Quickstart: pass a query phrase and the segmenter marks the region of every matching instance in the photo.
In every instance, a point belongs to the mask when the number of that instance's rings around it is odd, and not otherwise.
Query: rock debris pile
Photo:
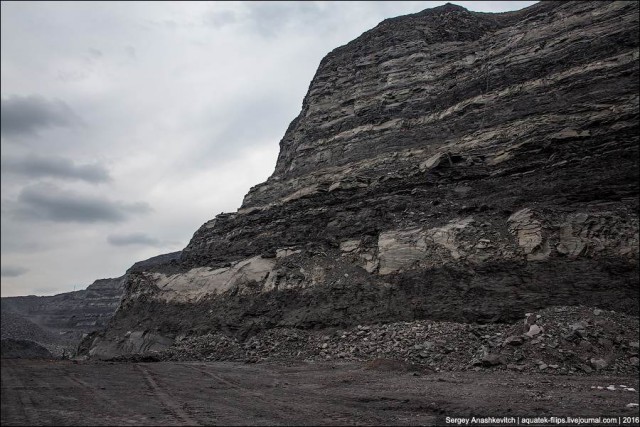
[[[0,353],[2,358],[10,358],[14,359],[19,358],[38,359],[42,358],[47,359],[55,358],[55,355],[46,348],[31,340],[24,340],[8,338],[0,340]]]
[[[362,325],[346,330],[335,329],[316,331],[287,328],[269,329],[242,341],[219,333],[181,338],[168,350],[157,355],[159,360],[188,360],[243,361],[249,362],[299,360],[336,360],[363,361],[377,359],[393,359],[427,367],[435,371],[502,369],[555,372],[559,374],[587,374],[598,371],[617,373],[638,373],[638,318],[615,312],[583,307],[567,307],[559,306],[528,314],[523,322],[512,324],[470,324],[430,321],[400,322],[381,325]]]
[[[1,323],[2,357],[60,357],[64,355],[71,355],[75,350],[76,343],[43,328],[16,313],[4,309],[1,314]]]
[[[1,313],[1,326],[0,331],[2,339],[22,339],[34,341],[50,342],[55,341],[60,341],[60,339],[50,332],[45,330],[39,326],[17,314],[9,311],[3,310]]]

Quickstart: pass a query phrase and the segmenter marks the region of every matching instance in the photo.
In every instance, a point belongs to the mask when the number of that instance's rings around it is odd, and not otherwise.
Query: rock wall
[[[136,271],[127,277],[126,295],[108,330],[83,342],[84,349],[97,356],[160,349],[182,336],[214,330],[243,338],[265,329],[277,327],[318,328],[422,319],[480,322],[508,321],[521,317],[524,312],[553,305],[586,305],[638,314],[638,102],[638,2],[542,2],[520,11],[501,14],[474,13],[450,4],[411,15],[386,20],[350,43],[329,53],[322,61],[306,95],[300,115],[294,119],[280,143],[280,152],[273,176],[250,190],[237,213],[221,214],[198,229],[178,261]]]
[[[63,293],[52,296],[35,296],[3,297],[1,301],[2,313],[9,312],[15,316],[19,316],[60,337],[65,342],[78,342],[84,335],[95,330],[105,327],[119,304],[124,291],[124,276],[111,279],[99,279],[83,290]],[[31,339],[30,337],[15,336],[12,338],[23,339]]]
[[[179,257],[181,252],[173,252],[135,263],[122,277],[97,280],[86,289],[49,296],[35,296],[1,297],[2,321],[2,339],[30,340],[44,346],[55,355],[60,356],[64,350],[66,355],[73,353],[80,342],[87,334],[105,328],[119,305],[124,293],[124,287],[129,273],[161,263],[171,265],[171,261]]]

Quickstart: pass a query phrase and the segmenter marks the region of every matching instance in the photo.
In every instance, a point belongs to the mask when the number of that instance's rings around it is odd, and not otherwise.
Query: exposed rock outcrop
[[[2,313],[10,312],[14,317],[19,316],[37,325],[50,333],[58,336],[62,342],[77,344],[84,335],[95,330],[105,327],[119,304],[124,291],[124,275],[118,278],[97,280],[85,289],[77,291],[63,293],[51,296],[36,296],[4,297],[1,300]],[[17,339],[33,339],[26,336],[12,336]]]
[[[553,305],[589,305],[638,315],[638,44],[638,2],[542,2],[520,11],[501,14],[474,13],[450,4],[411,15],[390,19],[324,57],[305,97],[300,115],[292,121],[280,144],[280,152],[273,176],[250,190],[237,213],[221,214],[198,229],[178,261],[137,270],[128,275],[125,298],[105,333],[91,335],[82,349],[98,357],[167,347],[176,337],[213,331],[242,338],[273,327],[316,328],[425,319],[464,322],[497,322],[520,318],[525,312]]]
[[[170,265],[172,260],[179,258],[180,252],[174,252],[135,263],[122,277],[97,280],[86,289],[49,296],[35,296],[5,297],[1,298],[2,322],[2,339],[29,340],[47,348],[51,353],[57,356],[73,354],[79,343],[88,333],[105,328],[119,305],[124,292],[124,284],[129,273],[156,265],[160,263]]]

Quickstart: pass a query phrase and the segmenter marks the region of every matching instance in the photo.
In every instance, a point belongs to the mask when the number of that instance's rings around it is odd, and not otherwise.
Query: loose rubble
[[[266,330],[241,342],[234,338],[218,333],[180,338],[169,350],[157,355],[159,360],[203,360],[252,362],[298,360],[330,360],[363,361],[378,359],[397,360],[430,368],[434,371],[481,370],[508,370],[565,374],[586,374],[604,372],[624,374],[638,372],[638,318],[615,312],[582,307],[553,307],[534,313],[529,313],[523,321],[515,324],[470,324],[429,321],[401,322],[379,325],[362,325],[346,330],[337,329],[316,331],[282,328]]]
[[[0,340],[0,346],[1,348],[0,353],[2,358],[25,358],[34,359],[38,358],[51,359],[55,357],[48,349],[31,340],[23,340],[8,338]]]
[[[77,343],[53,332],[45,329],[16,313],[4,309],[1,314],[1,319],[0,336],[3,347],[2,357],[18,357],[22,351],[24,357],[65,357],[73,354]],[[41,352],[40,347],[46,349]]]

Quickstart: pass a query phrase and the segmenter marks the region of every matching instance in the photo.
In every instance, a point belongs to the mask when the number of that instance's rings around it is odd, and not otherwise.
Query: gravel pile
[[[75,352],[75,343],[68,341],[52,332],[45,329],[16,313],[4,309],[1,314],[0,338],[7,349],[11,348],[11,354],[17,354],[22,347],[14,345],[14,342],[33,342],[33,347],[42,346],[54,356],[59,357],[71,355]],[[25,355],[33,354],[25,345]]]
[[[0,338],[5,339],[20,339],[43,342],[56,342],[61,340],[51,332],[45,330],[29,320],[22,317],[18,314],[5,310],[1,312],[0,334]]]
[[[33,341],[29,340],[22,340],[9,338],[0,339],[0,354],[2,358],[21,358],[38,359],[42,358],[47,359],[51,359],[55,357],[49,350]]]
[[[428,321],[402,322],[379,325],[362,325],[346,330],[310,331],[278,328],[264,331],[242,342],[219,333],[185,338],[176,342],[173,347],[158,356],[163,360],[203,360],[259,362],[264,361],[308,360],[345,360],[368,361],[378,359],[397,360],[427,367],[435,371],[510,369],[520,371],[552,371],[561,374],[603,371],[614,373],[638,373],[638,318],[610,311],[583,307],[554,307],[529,314],[517,324],[495,324],[481,325]]]

